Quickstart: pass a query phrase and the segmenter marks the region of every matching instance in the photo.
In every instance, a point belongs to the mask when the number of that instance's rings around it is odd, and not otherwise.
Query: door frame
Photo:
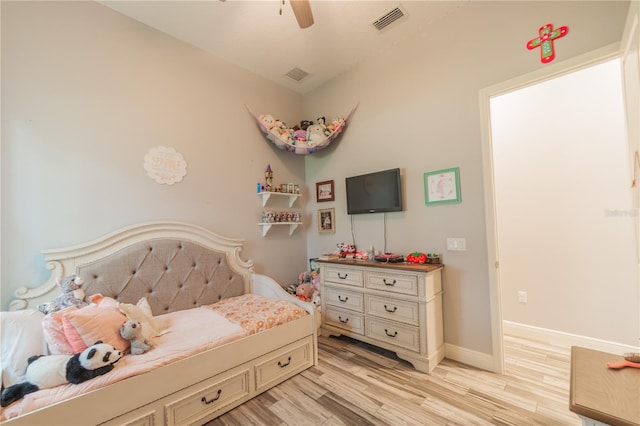
[[[558,63],[544,65],[541,69],[480,90],[479,95],[481,126],[481,138],[483,165],[483,179],[485,206],[485,222],[490,293],[490,308],[492,347],[492,371],[500,374],[504,373],[504,361],[501,290],[499,264],[499,253],[495,205],[495,189],[490,109],[490,99],[494,97],[546,81],[617,58],[621,57],[620,43],[615,43]]]

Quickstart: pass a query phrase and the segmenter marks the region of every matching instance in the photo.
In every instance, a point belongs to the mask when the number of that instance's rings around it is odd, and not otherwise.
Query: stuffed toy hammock
[[[349,123],[351,118],[357,107],[357,103],[346,117],[334,119],[331,123],[325,123],[324,119],[320,119],[315,123],[306,122],[310,125],[305,129],[296,129],[287,127],[285,123],[268,114],[255,115],[247,105],[248,111],[255,120],[259,128],[274,145],[280,149],[296,154],[303,155],[311,154],[324,148],[330,145],[330,143],[338,138]]]

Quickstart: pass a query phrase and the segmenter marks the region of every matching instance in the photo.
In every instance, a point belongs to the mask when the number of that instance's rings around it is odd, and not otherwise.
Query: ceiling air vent
[[[297,67],[295,67],[287,73],[285,75],[289,78],[297,82],[299,82],[306,78],[306,77],[310,75],[310,74],[303,70]]]
[[[386,28],[393,23],[408,15],[399,5],[375,21],[371,24],[379,31],[381,31]]]

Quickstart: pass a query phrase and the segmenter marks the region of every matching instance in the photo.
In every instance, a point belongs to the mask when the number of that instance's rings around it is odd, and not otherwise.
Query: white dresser
[[[322,284],[322,309],[323,315],[322,336],[343,335],[395,352],[401,358],[409,362],[419,371],[430,373],[444,356],[441,271],[444,266],[431,264],[419,265],[402,263],[398,264],[339,259],[335,260],[319,261]]]

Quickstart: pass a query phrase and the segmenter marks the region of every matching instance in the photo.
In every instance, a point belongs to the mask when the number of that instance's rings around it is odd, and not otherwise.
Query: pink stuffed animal
[[[303,283],[299,285],[298,285],[296,289],[296,294],[299,299],[303,301],[309,301],[312,299],[314,291],[315,291],[314,287],[309,283]]]

